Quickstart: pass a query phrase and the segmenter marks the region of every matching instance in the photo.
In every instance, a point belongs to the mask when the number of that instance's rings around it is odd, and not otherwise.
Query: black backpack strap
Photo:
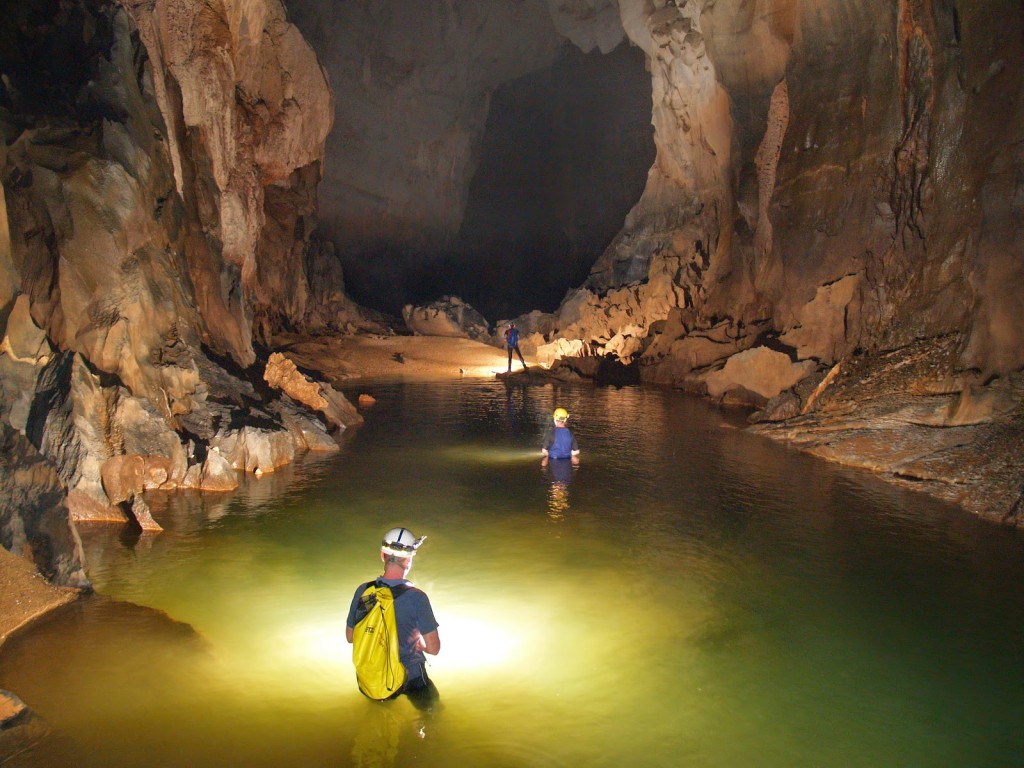
[[[355,616],[355,622],[357,626],[365,618],[376,603],[376,598],[374,594],[367,594],[368,590],[372,587],[378,586],[373,582],[369,582],[362,587],[360,598],[356,607]]]
[[[406,583],[392,586],[384,583],[382,579],[378,578],[375,583],[378,588],[385,587],[389,588],[392,594],[393,600],[397,600],[401,595],[410,590],[412,586]]]
[[[355,619],[357,626],[377,603],[375,594],[367,595],[367,591],[371,588],[377,589],[388,588],[391,592],[393,601],[413,588],[410,584],[389,585],[385,583],[379,578],[372,582],[368,582],[363,588],[361,597],[356,609]]]

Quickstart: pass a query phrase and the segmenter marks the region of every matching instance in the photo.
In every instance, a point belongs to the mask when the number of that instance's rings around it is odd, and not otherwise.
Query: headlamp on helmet
[[[393,528],[384,535],[381,546],[381,552],[401,558],[412,557],[425,540],[426,536],[417,537],[407,528]]]
[[[559,422],[563,422],[567,421],[569,415],[567,411],[563,408],[556,408],[553,413],[553,417],[554,421]]]

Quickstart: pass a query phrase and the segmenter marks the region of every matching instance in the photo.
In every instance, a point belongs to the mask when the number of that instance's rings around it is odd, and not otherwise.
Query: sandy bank
[[[507,354],[503,349],[467,339],[442,337],[369,335],[365,336],[308,338],[296,336],[280,336],[274,338],[274,347],[301,368],[318,371],[335,386],[360,381],[421,381],[455,379],[462,377],[490,378],[507,370]],[[513,364],[513,372],[522,369],[516,358]],[[534,362],[527,357],[527,365]]]
[[[31,561],[15,555],[0,546],[0,646],[15,631],[39,616],[52,609],[76,599],[81,594],[76,590],[55,586],[47,581],[38,571]]]

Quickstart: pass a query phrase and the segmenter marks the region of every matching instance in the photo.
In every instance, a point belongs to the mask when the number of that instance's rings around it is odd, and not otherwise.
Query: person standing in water
[[[436,688],[427,676],[425,654],[437,655],[441,647],[436,620],[428,596],[406,579],[416,553],[426,537],[416,537],[408,528],[393,528],[384,535],[380,549],[380,556],[385,569],[379,579],[362,583],[356,590],[349,609],[346,624],[346,640],[353,643],[361,597],[368,586],[380,581],[394,592],[401,591],[394,601],[396,626],[399,639],[399,658],[406,671],[406,681],[397,695],[405,693],[418,708],[425,709],[439,698]]]
[[[549,427],[545,435],[542,450],[543,457],[541,462],[541,466],[547,466],[549,459],[559,460],[570,459],[573,464],[578,464],[580,452],[576,439],[566,425],[569,416],[567,411],[563,408],[556,408],[553,414],[553,426]]]
[[[513,350],[518,356],[525,371],[527,367],[518,345],[519,331],[514,322],[509,322],[505,331],[504,336],[508,353],[508,367],[507,372],[511,373],[511,369]]]

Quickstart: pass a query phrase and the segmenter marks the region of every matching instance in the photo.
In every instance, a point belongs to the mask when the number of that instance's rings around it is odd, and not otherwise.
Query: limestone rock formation
[[[322,415],[326,422],[334,428],[341,430],[362,423],[363,419],[356,409],[342,394],[337,392],[329,383],[313,381],[300,372],[292,361],[280,353],[271,353],[264,372],[264,380],[271,386],[282,391],[293,400]],[[338,448],[335,443],[332,449]]]
[[[485,318],[471,306],[455,296],[445,296],[425,306],[406,305],[403,309],[403,320],[410,331],[417,335],[436,336],[459,338],[467,338],[479,341],[488,341],[491,335]]]
[[[877,472],[892,481],[944,498],[982,516],[1011,525],[1024,525],[1024,501],[1020,495],[1024,465],[1024,376],[1017,373],[980,388],[971,373],[957,379],[941,377],[935,360],[956,357],[957,338],[951,336],[936,340],[921,341],[880,355],[854,355],[835,367],[826,386],[819,386],[806,401],[782,420],[763,421],[753,427],[756,431],[793,444],[814,455]]]
[[[76,588],[89,588],[89,583],[83,569],[82,547],[78,535],[70,521],[65,488],[53,466],[19,432],[0,420],[0,543],[5,549],[31,560],[42,573],[55,583]]]
[[[969,401],[1004,402],[1017,390],[1007,382],[1024,366],[1024,311],[1014,298],[1024,286],[1021,204],[1022,72],[1007,63],[1022,58],[1024,21],[1011,2],[942,5],[864,0],[805,5],[788,2],[620,0],[625,33],[646,52],[652,75],[657,158],[642,198],[581,289],[568,296],[557,314],[557,348],[640,363],[642,378],[722,395],[722,373],[745,356],[782,352],[821,379],[835,364],[858,355],[883,367],[886,356],[924,339],[944,340],[929,346],[934,381],[978,373]],[[980,407],[975,431],[958,430],[955,437],[979,452],[993,451],[992,433],[1012,429],[1011,409]],[[1000,520],[1020,503],[1020,488],[1004,483],[999,500],[975,507]],[[797,390],[758,376],[753,392],[798,403]],[[1019,467],[1010,440],[997,450],[1009,466]],[[895,459],[867,463],[884,472],[901,472]],[[836,460],[858,462],[853,450],[831,452]],[[985,484],[979,472],[968,482]],[[842,428],[857,430],[854,418]]]
[[[960,367],[1006,373],[1024,365],[1024,320],[1008,299],[1006,285],[1020,285],[1019,229],[1005,170],[1019,165],[1020,103],[1021,77],[999,64],[1020,54],[1019,19],[1006,7],[1006,16],[974,3],[957,10],[861,0],[840,13],[838,2],[810,10],[782,0],[760,4],[623,0],[620,5],[627,35],[647,52],[651,64],[658,157],[646,190],[621,235],[595,267],[585,287],[560,309],[560,332],[604,348],[616,333],[663,336],[671,325],[680,340],[727,320],[735,337],[769,331],[801,359],[830,364],[857,349],[893,348],[919,337],[961,332]],[[651,379],[660,365],[680,367],[669,343],[659,337],[659,352],[644,359]],[[673,311],[695,310],[686,328],[671,319]],[[1004,281],[998,290],[988,280],[995,273]],[[975,128],[967,132],[954,128],[964,121]]]
[[[48,501],[49,515],[83,521],[135,521],[148,530],[157,528],[142,497],[146,490],[182,488],[229,490],[238,486],[237,469],[267,471],[305,449],[335,447],[324,422],[258,381],[256,343],[307,321],[319,330],[373,326],[345,296],[342,272],[331,252],[309,247],[324,144],[334,117],[326,75],[278,0],[196,3],[191,0],[24,0],[1,18],[0,169],[0,416],[44,456],[67,501]],[[75,578],[73,536],[54,543],[68,564],[37,557],[40,567],[66,580]],[[331,389],[324,411],[339,430],[355,423],[353,407]],[[19,549],[25,544],[11,533],[3,544]]]

